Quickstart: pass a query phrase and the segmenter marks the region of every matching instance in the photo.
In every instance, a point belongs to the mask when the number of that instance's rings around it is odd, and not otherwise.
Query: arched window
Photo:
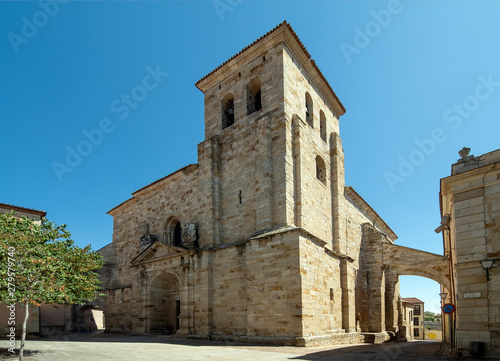
[[[320,135],[323,141],[327,141],[326,121],[326,118],[324,113],[321,109],[320,114]]]
[[[309,93],[307,91],[306,94],[306,116],[305,118],[307,123],[313,127],[314,127],[313,120],[313,102],[311,97]]]
[[[181,224],[176,218],[172,217],[166,223],[164,233],[164,243],[176,246],[180,246],[182,243],[182,229]]]
[[[222,129],[223,129],[230,126],[234,124],[234,97],[232,94],[228,94],[223,100],[221,104],[222,108]]]
[[[262,108],[261,101],[261,81],[257,78],[253,78],[248,84],[246,88],[247,94],[247,115],[259,110]]]
[[[317,156],[316,159],[316,178],[321,181],[321,182],[326,183],[326,172],[324,160],[319,156]]]

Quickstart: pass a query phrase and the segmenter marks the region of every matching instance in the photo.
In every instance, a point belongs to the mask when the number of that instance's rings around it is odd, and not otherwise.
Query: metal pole
[[[452,352],[452,315],[451,313],[447,314],[449,315],[449,353],[451,356]]]

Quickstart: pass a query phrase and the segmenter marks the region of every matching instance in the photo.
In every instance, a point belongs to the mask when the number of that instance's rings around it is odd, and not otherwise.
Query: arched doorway
[[[174,274],[168,273],[162,273],[153,280],[150,290],[150,334],[174,334],[179,328],[180,300],[180,283],[178,279]]]

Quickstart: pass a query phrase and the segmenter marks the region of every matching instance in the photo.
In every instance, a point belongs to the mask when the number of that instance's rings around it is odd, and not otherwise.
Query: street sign
[[[455,305],[451,303],[446,303],[442,308],[443,312],[447,314],[451,314],[451,313],[455,312]]]

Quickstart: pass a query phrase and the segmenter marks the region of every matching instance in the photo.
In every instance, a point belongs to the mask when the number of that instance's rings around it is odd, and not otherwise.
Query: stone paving
[[[415,361],[446,360],[447,356],[441,356],[441,343],[428,341],[402,342],[397,342],[382,344],[366,344],[312,348],[263,346],[255,346],[230,343],[183,340],[163,337],[130,336],[102,334],[67,336],[62,339],[50,338],[28,340],[25,355],[25,361],[84,361],[93,360],[98,361],[131,360],[135,361],[154,360],[184,361],[189,360],[246,361],[244,360],[259,361],[307,360],[314,361],[338,360],[345,361],[390,361],[394,360]],[[3,348],[0,360],[16,360],[17,356],[12,355],[8,356]]]

